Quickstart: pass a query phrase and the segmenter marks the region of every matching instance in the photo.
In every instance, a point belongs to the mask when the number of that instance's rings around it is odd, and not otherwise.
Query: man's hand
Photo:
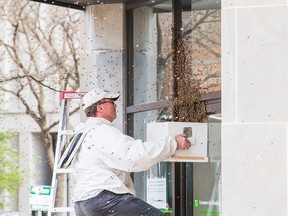
[[[190,148],[191,147],[191,143],[190,142],[184,134],[179,134],[175,136],[175,139],[177,143],[177,150],[186,150]]]

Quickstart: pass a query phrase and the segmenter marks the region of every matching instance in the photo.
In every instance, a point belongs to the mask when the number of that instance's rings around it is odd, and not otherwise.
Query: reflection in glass
[[[165,1],[160,4],[144,6],[133,10],[133,64],[132,68],[133,90],[132,92],[133,104],[143,104],[167,99],[171,98],[172,72],[171,48],[173,16],[171,11],[172,7],[171,1]],[[220,9],[214,9],[219,7],[219,1],[210,1],[208,5],[204,4],[204,1],[192,2],[192,8],[203,8],[204,6],[209,6],[213,8],[208,10],[191,10],[191,2],[189,8],[188,1],[184,1],[182,11],[182,17],[181,38],[184,42],[186,59],[191,72],[191,76],[195,84],[199,84],[201,89],[201,93],[213,92],[221,90],[221,16]]]
[[[187,178],[187,191],[191,191],[192,193],[188,193],[187,200],[187,205],[191,212],[193,212],[193,216],[212,215],[221,215],[221,115],[210,115],[208,125],[208,140],[209,162],[205,163],[188,163],[186,172]]]
[[[196,82],[200,84],[202,93],[217,91],[221,90],[221,15],[220,10],[193,10],[189,12],[183,12],[182,15],[183,28],[182,35],[186,44],[187,48],[187,56],[190,67],[192,71],[192,75]]]
[[[171,32],[172,24],[172,13],[168,9],[173,7],[170,1],[165,1],[158,5],[144,6],[134,10],[133,22],[133,53],[134,51],[133,60],[133,81],[134,86],[133,93],[134,104],[140,104],[167,99],[169,95],[171,74],[171,61],[170,59],[172,30]]]
[[[209,93],[221,90],[221,20],[220,1],[202,1],[192,0],[192,11],[182,11],[182,38],[186,47],[186,54],[188,65],[191,69],[193,79],[195,83],[199,84],[201,93]],[[187,193],[187,199],[186,203],[187,209],[187,216],[193,216],[221,214],[221,165],[221,157],[220,153],[221,145],[221,116],[213,116],[208,117],[209,137],[209,153],[210,161],[207,163],[187,163],[186,171],[187,181],[186,189]]]
[[[148,171],[138,173],[134,173],[134,179],[135,187],[137,188],[136,192],[136,196],[141,198],[147,201],[147,202],[151,201],[151,197],[153,198],[157,197],[157,203],[156,200],[152,200],[151,204],[165,212],[170,212],[172,205],[172,174],[171,176],[172,163],[162,162],[151,167]],[[146,140],[146,133],[147,123],[158,120],[157,119],[161,110],[153,110],[145,112],[141,112],[133,114],[134,124],[134,137],[139,139]],[[155,185],[155,187],[152,186]]]

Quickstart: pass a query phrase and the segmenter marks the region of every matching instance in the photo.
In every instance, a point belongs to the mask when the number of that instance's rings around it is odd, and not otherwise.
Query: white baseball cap
[[[119,93],[109,93],[111,92],[98,88],[96,88],[92,90],[88,92],[87,92],[83,98],[83,108],[84,110],[88,107],[97,102],[105,98],[109,98],[114,100],[114,101],[118,99],[120,95]]]

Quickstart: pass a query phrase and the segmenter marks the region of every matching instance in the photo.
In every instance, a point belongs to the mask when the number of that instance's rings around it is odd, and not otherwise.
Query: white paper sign
[[[155,207],[159,209],[167,209],[168,204],[167,206],[166,189],[167,191],[166,182],[166,178],[148,178],[147,181],[147,202]]]

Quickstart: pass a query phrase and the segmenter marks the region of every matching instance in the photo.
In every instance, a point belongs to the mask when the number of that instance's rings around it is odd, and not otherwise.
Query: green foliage
[[[21,183],[21,178],[19,170],[18,163],[19,155],[17,150],[9,145],[8,141],[12,138],[13,138],[13,134],[9,132],[4,133],[0,132],[0,194],[7,191],[10,195],[14,196],[17,194],[18,188],[18,187]],[[0,203],[0,208],[4,208],[4,203]]]

